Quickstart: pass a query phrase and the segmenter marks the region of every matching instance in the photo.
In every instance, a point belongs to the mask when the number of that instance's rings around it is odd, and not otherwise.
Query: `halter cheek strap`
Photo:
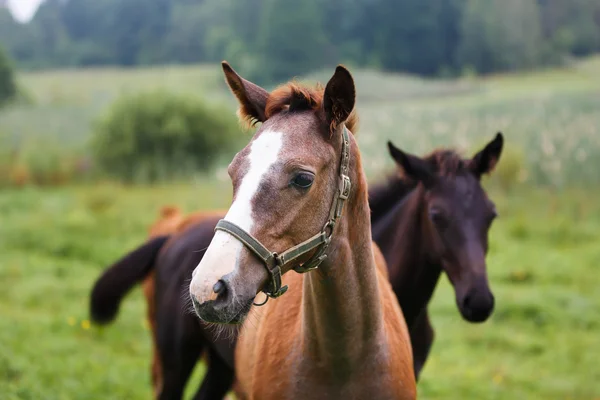
[[[295,272],[304,273],[317,268],[328,257],[325,253],[330,243],[337,220],[341,217],[344,204],[350,194],[351,182],[348,175],[349,163],[349,136],[347,130],[344,126],[342,134],[342,150],[339,175],[339,185],[337,193],[333,200],[328,219],[321,231],[305,241],[279,254],[268,250],[262,243],[236,224],[223,219],[218,222],[214,229],[226,232],[236,238],[262,261],[269,275],[270,280],[263,290],[267,297],[264,303],[254,305],[263,305],[271,298],[279,297],[287,291],[288,287],[282,285],[281,279],[283,266],[296,260],[310,251],[317,250],[304,264],[293,267]]]

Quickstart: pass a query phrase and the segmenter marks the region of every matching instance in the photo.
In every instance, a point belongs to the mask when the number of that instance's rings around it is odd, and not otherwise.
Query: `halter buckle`
[[[267,293],[267,296],[272,298],[276,298],[279,297],[289,290],[287,285],[283,285],[278,291],[274,293]]]
[[[310,260],[303,264],[294,268],[294,271],[301,274],[309,272],[318,268],[323,261],[327,258],[327,254],[323,254],[315,259],[315,260],[310,261]]]
[[[340,190],[339,197],[340,199],[344,200],[348,199],[350,191],[351,185],[350,177],[348,175],[342,174],[341,176],[342,178],[340,186]]]
[[[287,291],[288,287],[287,285],[281,286],[282,281],[282,277],[281,270],[282,260],[276,252],[273,252],[272,255],[275,265],[272,269],[268,269],[271,280],[272,292],[265,291],[268,297],[275,298],[279,297]]]

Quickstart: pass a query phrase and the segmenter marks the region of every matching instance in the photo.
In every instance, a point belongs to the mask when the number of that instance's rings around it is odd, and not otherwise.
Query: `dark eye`
[[[442,210],[438,208],[431,208],[429,211],[429,216],[432,222],[439,226],[444,226],[446,223],[446,218]]]
[[[303,172],[297,175],[292,179],[291,183],[296,186],[300,188],[305,189],[309,188],[312,184],[314,180],[314,175],[309,173]]]

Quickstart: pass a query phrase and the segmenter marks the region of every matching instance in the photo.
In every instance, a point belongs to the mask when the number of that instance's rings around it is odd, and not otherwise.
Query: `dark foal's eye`
[[[310,187],[313,183],[314,179],[314,175],[310,173],[305,172],[301,172],[294,177],[291,182],[293,185],[299,188],[306,189]]]
[[[429,217],[434,224],[439,227],[444,227],[446,224],[447,220],[442,210],[438,208],[431,208],[429,211]]]

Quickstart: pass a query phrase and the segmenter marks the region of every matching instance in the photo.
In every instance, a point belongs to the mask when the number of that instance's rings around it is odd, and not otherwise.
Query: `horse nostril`
[[[471,304],[471,297],[470,295],[466,295],[463,301],[463,307],[468,308],[470,308]]]
[[[213,287],[213,289],[214,293],[219,294],[225,292],[226,288],[226,287],[223,281],[222,280],[218,280]]]

